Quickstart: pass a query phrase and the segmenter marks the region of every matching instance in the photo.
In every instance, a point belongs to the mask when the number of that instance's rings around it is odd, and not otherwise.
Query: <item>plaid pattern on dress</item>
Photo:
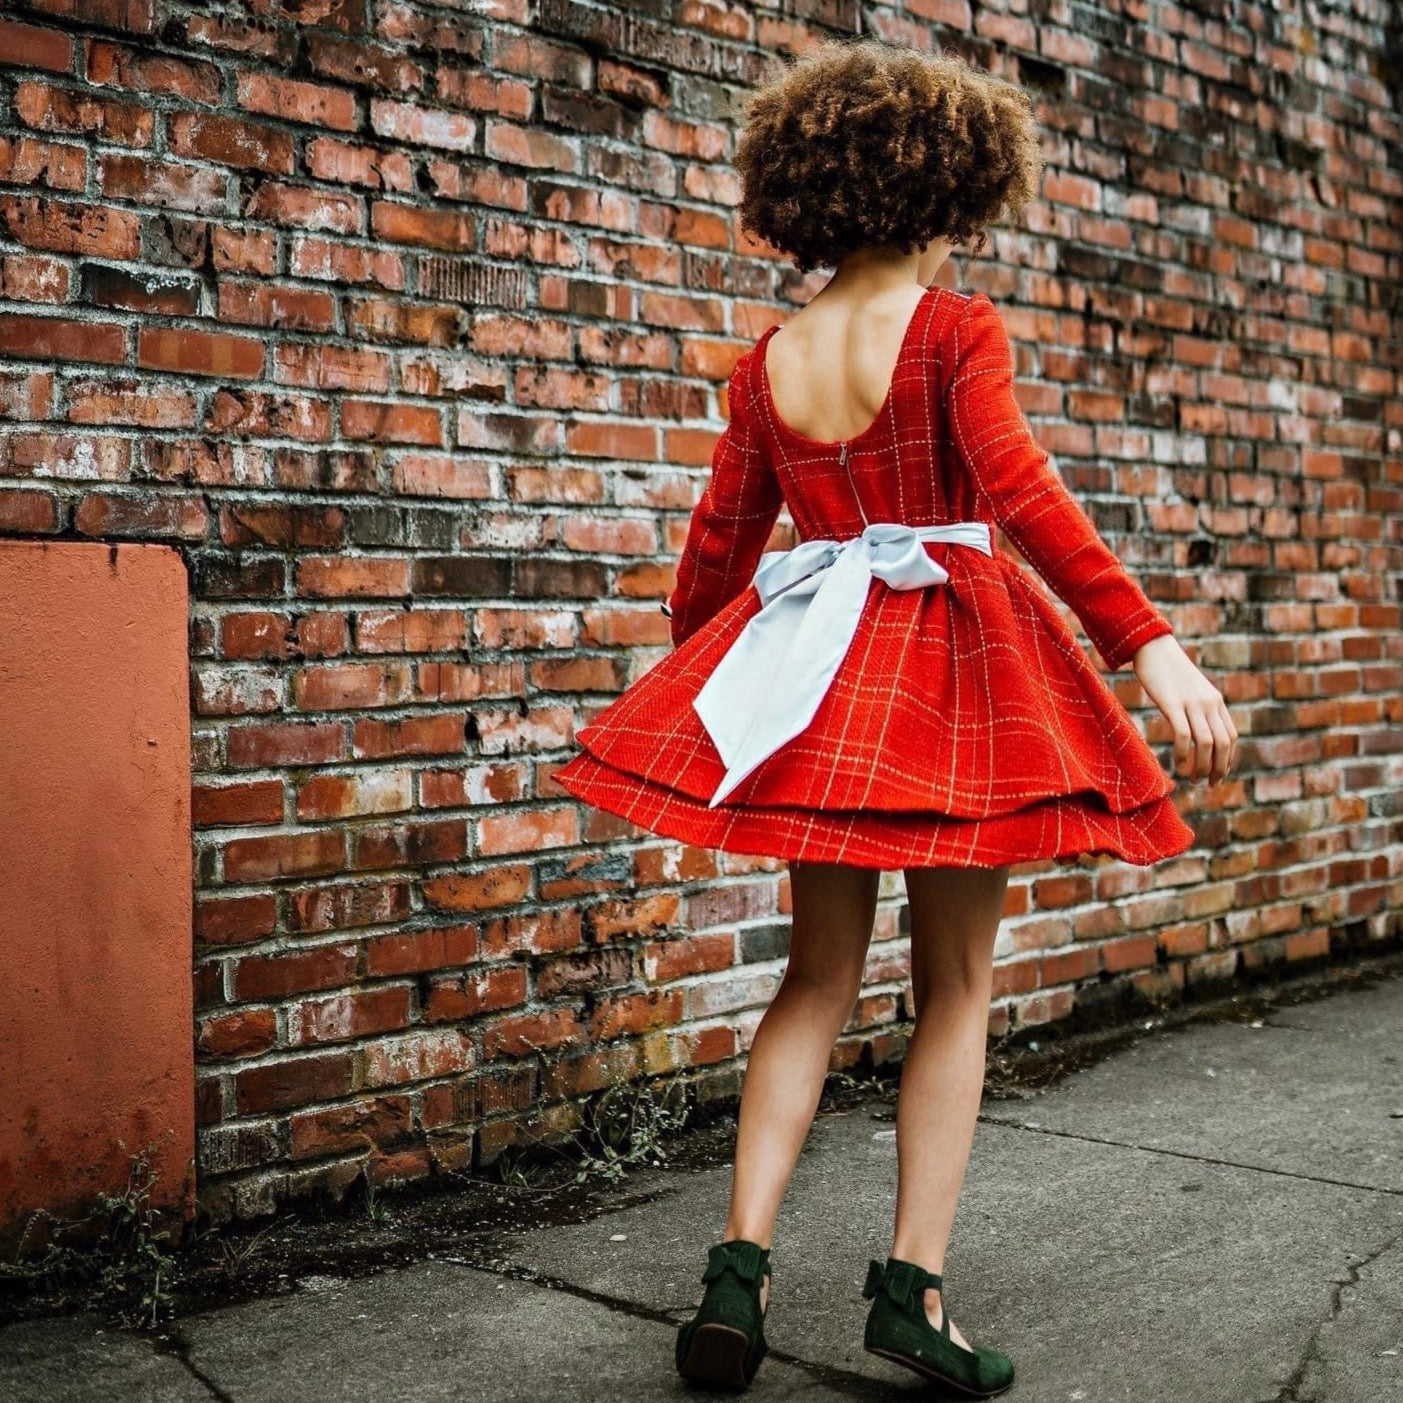
[[[872,580],[856,637],[808,727],[768,757],[713,810],[706,803],[726,769],[691,702],[760,601],[750,581],[783,504],[802,538],[848,539],[876,520],[923,524],[978,519],[996,526],[1078,617],[1108,667],[1122,667],[1144,641],[1171,630],[1052,470],[1014,397],[1012,346],[990,298],[933,287],[924,294],[906,331],[887,398],[873,421],[846,446],[809,439],[778,418],[763,365],[772,325],[737,363],[729,383],[730,420],[713,451],[711,476],[693,512],[671,599],[673,650],[576,734],[580,752],[554,774],[566,792],[668,837],[733,851],[870,866],[992,865],[1105,851],[1141,866],[1184,851],[1195,837],[1169,798],[1176,787],[1070,631],[1053,601],[1017,559],[996,548],[993,556],[946,542],[924,543],[951,577],[942,585],[901,591]]]

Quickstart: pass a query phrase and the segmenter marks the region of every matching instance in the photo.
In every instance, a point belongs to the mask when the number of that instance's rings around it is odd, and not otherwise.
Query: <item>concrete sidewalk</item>
[[[1202,1403],[1384,1403],[1403,1394],[1403,983],[1396,979],[1267,1012],[1263,1018],[1160,1030],[1046,1091],[1019,1099],[986,1099],[945,1270],[952,1315],[969,1337],[1007,1350],[1020,1373],[1007,1399],[1081,1403],[1181,1399]],[[355,1278],[306,1276],[286,1292],[183,1317],[174,1353],[83,1316],[24,1322],[0,1330],[0,1398],[28,1403],[338,1400],[570,1403],[698,1397],[673,1372],[673,1333],[699,1301],[706,1245],[721,1235],[730,1168],[634,1170],[608,1210],[585,1221],[490,1235],[493,1246]],[[887,1254],[896,1175],[892,1104],[877,1097],[816,1120],[776,1229],[768,1354],[750,1397],[874,1400],[928,1394],[913,1374],[861,1350],[866,1259]]]

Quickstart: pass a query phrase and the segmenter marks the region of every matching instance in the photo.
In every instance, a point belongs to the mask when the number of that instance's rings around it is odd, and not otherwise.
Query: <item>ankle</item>
[[[762,1234],[758,1232],[752,1232],[741,1229],[734,1229],[728,1226],[723,1232],[720,1242],[743,1241],[752,1242],[766,1251],[770,1250],[772,1244],[769,1239],[769,1234]]]

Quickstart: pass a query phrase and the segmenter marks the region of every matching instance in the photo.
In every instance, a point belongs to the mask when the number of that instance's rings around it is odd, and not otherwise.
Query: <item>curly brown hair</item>
[[[906,254],[941,235],[957,245],[978,237],[971,251],[982,251],[986,227],[1005,209],[1014,217],[1037,195],[1043,164],[1032,98],[1022,87],[995,77],[955,54],[934,54],[872,38],[822,40],[749,96],[734,164],[742,180],[741,227],[792,258],[800,271],[835,265],[847,252],[867,246],[894,247]]]

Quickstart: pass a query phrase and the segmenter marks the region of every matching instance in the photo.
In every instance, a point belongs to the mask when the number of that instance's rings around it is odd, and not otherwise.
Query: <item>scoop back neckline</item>
[[[876,431],[888,415],[894,396],[897,377],[918,323],[932,294],[938,293],[954,295],[966,300],[973,294],[963,294],[937,284],[932,284],[924,290],[911,315],[901,337],[898,353],[883,401],[870,422],[860,432],[839,439],[821,440],[802,433],[787,423],[780,414],[773,397],[766,364],[766,348],[771,337],[784,323],[773,323],[762,335],[756,347],[757,369],[763,398],[770,418],[783,433],[809,447],[836,451],[846,445],[850,448]]]

